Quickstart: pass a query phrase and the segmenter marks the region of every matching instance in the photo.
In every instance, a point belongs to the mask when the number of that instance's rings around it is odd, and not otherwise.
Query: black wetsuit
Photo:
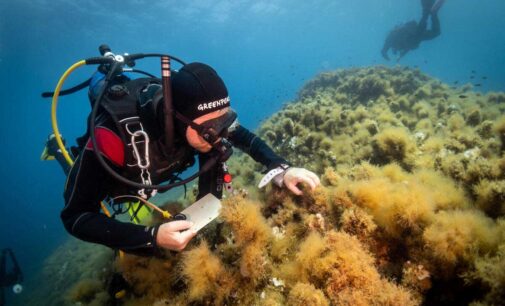
[[[67,181],[64,194],[65,206],[61,214],[61,218],[67,231],[74,236],[85,241],[102,244],[112,248],[140,255],[151,255],[157,252],[156,235],[159,225],[151,227],[122,222],[108,217],[100,212],[100,201],[107,197],[113,197],[119,195],[117,190],[125,190],[124,186],[109,174],[99,163],[92,149],[83,149],[71,169]],[[259,138],[244,127],[238,126],[234,131],[230,132],[228,139],[233,145],[250,155],[253,159],[270,169],[274,168],[281,164],[287,164],[286,160],[277,155]],[[218,163],[214,168],[199,177],[199,197],[211,193],[220,198],[222,194],[222,166]],[[209,154],[199,154],[200,165],[204,164]],[[116,171],[122,170],[115,166]]]
[[[394,54],[400,52],[398,59],[399,61],[408,51],[417,49],[422,41],[430,40],[439,36],[441,32],[440,27],[440,22],[438,17],[438,13],[431,10],[436,0],[420,0],[423,8],[423,14],[419,22],[411,21],[396,27],[388,34],[381,52],[384,58],[389,59],[388,54],[389,49],[392,49]],[[431,29],[428,30],[427,25],[428,19],[431,15]]]

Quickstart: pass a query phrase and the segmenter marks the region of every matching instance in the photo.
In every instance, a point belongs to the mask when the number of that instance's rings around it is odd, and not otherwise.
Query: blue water
[[[46,137],[50,132],[50,100],[40,98],[41,91],[53,90],[61,74],[75,61],[98,55],[96,47],[106,42],[118,53],[156,52],[169,53],[188,61],[201,61],[209,64],[217,70],[228,85],[233,106],[238,111],[242,124],[252,129],[294,97],[302,84],[319,72],[331,69],[382,64],[395,65],[382,60],[380,51],[385,36],[394,25],[420,17],[419,1],[391,0],[359,0],[351,1],[331,0],[311,1],[287,0],[251,1],[247,0],[151,1],[140,0],[124,1],[0,0],[0,70],[1,136],[0,164],[2,202],[0,206],[0,247],[12,247],[28,279],[40,270],[44,259],[68,237],[59,220],[59,212],[63,205],[62,193],[65,177],[55,162],[40,162],[39,157]],[[423,43],[419,49],[408,54],[399,64],[419,67],[422,71],[446,82],[469,82],[472,69],[478,77],[487,76],[479,90],[486,91],[496,90],[505,91],[505,3],[501,0],[448,0],[440,13],[443,34],[435,40]],[[83,132],[89,108],[85,91],[60,100],[58,115],[61,132],[71,141]],[[71,76],[66,84],[75,84],[87,78],[93,71],[91,67],[84,67]],[[156,60],[138,61],[137,67],[156,73],[159,68]]]

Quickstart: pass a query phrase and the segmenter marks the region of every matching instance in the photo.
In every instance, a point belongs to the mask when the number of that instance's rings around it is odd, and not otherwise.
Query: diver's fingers
[[[175,232],[178,231],[180,231],[188,229],[193,225],[193,223],[185,220],[176,220],[178,221],[173,221],[166,223],[167,229],[167,230]]]
[[[311,190],[314,190],[316,188],[316,184],[313,180],[313,179],[306,175],[299,178],[299,182],[302,182],[308,184],[310,186]]]
[[[308,184],[311,188],[313,190],[320,184],[320,180],[316,174],[306,169],[302,168],[298,168],[297,171],[293,171],[294,173],[294,177],[298,179],[298,182],[302,182]]]
[[[310,171],[307,170],[307,176],[312,179],[316,186],[316,188],[319,184],[320,186],[320,180],[318,176],[314,173]]]
[[[291,181],[286,183],[286,187],[292,192],[296,195],[302,195],[302,191],[297,187],[297,183],[299,183],[295,180],[293,180]]]
[[[298,188],[298,184],[301,183],[305,183],[310,186],[311,190],[314,190],[316,186],[314,182],[309,177],[305,176],[300,176],[296,177],[293,177],[286,185],[291,191],[297,195],[301,195],[302,191]]]
[[[304,183],[310,186],[311,189],[314,190],[320,182],[318,177],[313,173],[303,168],[299,168],[293,167],[294,168],[289,168],[286,172],[284,176],[284,183],[288,189],[297,195],[302,195],[302,191],[296,186],[300,183]]]
[[[176,251],[180,251],[184,249],[190,240],[196,235],[196,231],[189,229],[194,223],[188,221],[182,220],[175,221],[166,223],[159,226],[158,231],[156,237],[156,242],[158,246],[165,249]],[[182,230],[186,230],[182,232]]]
[[[183,250],[189,242],[197,233],[195,230],[190,229],[180,233],[179,241],[181,241],[181,244]]]

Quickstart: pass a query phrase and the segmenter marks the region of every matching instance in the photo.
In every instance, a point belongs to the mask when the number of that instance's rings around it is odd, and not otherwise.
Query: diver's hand
[[[294,167],[287,169],[284,175],[283,180],[284,185],[292,192],[297,195],[302,195],[302,191],[296,186],[300,183],[307,183],[313,191],[320,183],[318,176],[312,172],[303,168],[297,168]]]
[[[180,221],[174,221],[165,223],[160,226],[157,233],[156,240],[157,246],[166,249],[174,251],[182,251],[193,237],[195,236],[197,232],[193,230],[189,229],[193,224],[192,222],[182,220]]]

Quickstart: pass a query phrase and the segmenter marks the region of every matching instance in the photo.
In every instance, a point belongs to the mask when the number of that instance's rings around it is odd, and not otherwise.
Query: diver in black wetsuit
[[[223,140],[227,140],[234,146],[249,154],[253,159],[267,167],[270,176],[261,183],[271,180],[279,186],[285,186],[297,195],[302,193],[297,187],[297,183],[307,183],[313,190],[319,183],[319,178],[313,173],[302,168],[291,167],[287,161],[277,155],[260,139],[237,122],[236,115],[230,108],[230,102],[227,89],[222,80],[211,67],[200,63],[191,63],[186,65],[172,76],[172,92],[174,103],[174,110],[190,121],[185,121],[177,117],[174,145],[176,160],[170,161],[171,173],[157,173],[156,164],[166,162],[167,153],[149,145],[152,183],[156,184],[174,179],[173,172],[180,172],[193,164],[194,155],[198,154],[200,168],[213,156],[213,146],[200,136],[196,129],[202,126],[211,125]],[[100,213],[100,200],[126,194],[137,194],[138,190],[134,190],[112,177],[97,160],[91,140],[87,138],[69,173],[64,194],[66,204],[61,214],[62,222],[69,233],[85,241],[102,244],[112,248],[139,255],[153,255],[160,249],[181,251],[196,233],[190,230],[190,222],[183,220],[168,222],[150,227],[117,221]],[[162,98],[160,82],[153,78],[146,78],[125,82],[123,89],[110,87],[107,99],[114,104],[116,100],[139,99],[141,117],[151,119],[141,121],[144,129],[153,143],[162,136],[163,130],[161,124],[164,111],[155,102]],[[127,176],[139,170],[128,162],[126,150],[132,145],[133,141],[125,146],[121,139],[118,125],[112,116],[102,115],[97,118],[95,133],[99,149],[106,158],[107,163],[117,171]],[[223,168],[221,163],[217,163],[209,170],[200,175],[198,184],[199,190],[198,199],[210,192],[220,199],[222,194],[223,182]],[[142,116],[143,105],[153,105],[155,112]],[[57,151],[50,154],[62,153]],[[90,93],[94,91],[90,86]]]
[[[20,284],[23,280],[23,275],[18,263],[12,250],[8,248],[2,250],[1,254],[0,263],[0,306],[6,305],[5,304],[4,287],[12,287],[14,293],[18,294],[22,291],[22,287]],[[11,271],[7,271],[7,261],[8,255],[12,262],[12,267]]]
[[[409,51],[417,49],[422,41],[434,39],[440,35],[440,22],[438,16],[438,11],[445,1],[443,0],[421,0],[423,12],[421,20],[417,23],[416,21],[411,21],[396,27],[388,34],[381,52],[382,56],[387,60],[389,60],[388,50],[391,49],[395,55],[399,52],[398,61]],[[428,30],[427,25],[428,19],[431,15],[431,29]]]

